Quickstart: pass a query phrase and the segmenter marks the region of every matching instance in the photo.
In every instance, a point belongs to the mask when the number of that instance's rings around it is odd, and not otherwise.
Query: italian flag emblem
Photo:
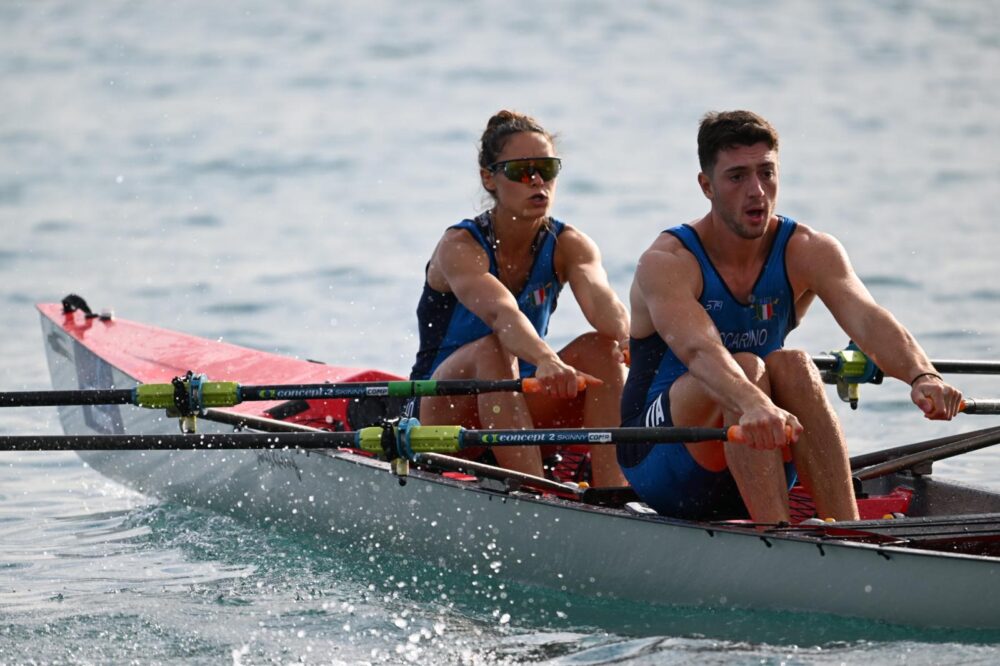
[[[547,289],[552,285],[549,284],[531,291],[531,300],[535,306],[541,306],[546,302],[547,296]]]
[[[754,311],[754,319],[760,321],[766,321],[772,318],[774,314],[774,303],[769,300],[764,302],[760,302],[753,305]]]

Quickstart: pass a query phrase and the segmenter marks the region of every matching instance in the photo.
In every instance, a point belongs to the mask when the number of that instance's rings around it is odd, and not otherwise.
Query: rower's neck
[[[509,247],[525,247],[530,246],[541,228],[547,224],[547,217],[531,219],[516,216],[509,212],[499,208],[495,208],[490,212],[494,235],[497,241]]]
[[[709,213],[706,217],[694,224],[698,231],[700,240],[714,263],[718,266],[724,265],[739,270],[757,271],[766,258],[770,250],[777,225],[777,217],[770,221],[764,234],[758,238],[748,239],[736,234],[721,220]]]

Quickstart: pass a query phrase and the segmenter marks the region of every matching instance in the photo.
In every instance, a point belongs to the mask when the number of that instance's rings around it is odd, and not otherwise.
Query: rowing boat
[[[933,478],[926,464],[860,480],[862,521],[757,527],[740,521],[692,522],[657,516],[624,490],[585,489],[554,480],[541,480],[440,454],[419,454],[414,465],[401,465],[346,445],[315,449],[289,447],[276,435],[273,445],[221,450],[135,447],[129,450],[78,450],[79,456],[93,469],[148,496],[185,503],[323,538],[336,538],[363,548],[401,554],[452,570],[463,570],[584,595],[650,603],[818,612],[912,625],[1000,630],[1000,494]],[[40,304],[42,332],[54,390],[117,389],[173,380],[192,370],[213,379],[263,383],[286,382],[334,383],[397,380],[391,373],[323,364],[271,354],[112,317],[97,317],[61,304]],[[261,400],[205,410],[196,427],[207,436],[237,438],[249,431],[353,431],[394,415],[399,405],[384,395],[361,399]],[[162,411],[97,404],[58,407],[61,424],[67,436],[178,436],[178,420]]]

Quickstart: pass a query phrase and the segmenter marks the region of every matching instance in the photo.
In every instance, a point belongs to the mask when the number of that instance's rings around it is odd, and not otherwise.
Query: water
[[[601,247],[613,286],[625,295],[637,255],[662,228],[703,215],[694,142],[698,118],[709,109],[752,108],[772,120],[783,135],[781,211],[839,237],[872,293],[910,327],[934,358],[996,359],[1000,340],[1000,292],[995,285],[1000,137],[994,118],[1000,95],[1000,3],[992,2],[685,3],[681,2],[382,2],[3,3],[0,7],[0,218],[5,238],[0,253],[0,387],[9,390],[47,388],[48,381],[34,305],[75,292],[121,316],[280,353],[405,373],[415,348],[413,313],[423,265],[444,226],[481,209],[474,145],[488,116],[504,107],[530,112],[558,134],[565,163],[554,213],[588,232]],[[684,663],[988,663],[1000,657],[988,638],[962,633],[931,633],[824,617],[622,606],[467,579],[429,567],[369,562],[347,543],[318,544],[136,495],[87,470],[73,454],[3,453],[0,461],[0,663]],[[853,453],[993,424],[989,417],[964,417],[949,425],[924,422],[908,404],[906,388],[895,382],[864,389],[860,411],[839,407]],[[936,465],[937,474],[1000,489],[999,453],[987,450]],[[819,307],[789,341],[816,354],[845,344],[831,317]],[[53,411],[5,410],[0,433],[57,433]],[[553,341],[563,344],[583,329],[583,319],[567,297],[554,321]],[[994,378],[956,377],[971,397],[997,397]]]

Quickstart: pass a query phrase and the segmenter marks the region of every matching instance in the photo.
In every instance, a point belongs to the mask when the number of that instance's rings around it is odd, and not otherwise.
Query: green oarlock
[[[831,353],[842,361],[838,373],[843,379],[849,382],[855,382],[867,381],[866,377],[870,374],[869,366],[870,360],[861,350],[847,349]]]
[[[461,449],[460,441],[463,427],[451,425],[430,426],[414,426],[409,431],[409,439],[410,449],[415,453],[454,453]],[[363,428],[357,432],[357,446],[363,450],[380,455],[384,453],[382,446],[383,428],[374,426]],[[393,437],[399,437],[398,429],[393,428]]]
[[[136,387],[134,391],[135,395],[135,405],[146,408],[157,409],[165,409],[174,406],[174,388],[172,384],[144,384]]]
[[[209,381],[201,383],[201,405],[203,408],[212,407],[220,407],[233,406],[240,403],[239,386],[238,382],[224,381]]]
[[[417,426],[411,429],[409,438],[410,448],[417,453],[423,452],[428,453],[455,453],[461,448],[461,434],[463,430],[462,426],[446,425],[431,425],[429,426]]]
[[[199,403],[201,408],[234,406],[241,402],[238,383],[229,381],[206,381],[201,383],[200,399]],[[135,395],[134,404],[140,407],[155,409],[167,409],[175,406],[175,388],[173,384],[151,384],[138,385],[134,391]],[[185,389],[190,391],[190,384],[185,381]]]
[[[380,454],[382,453],[381,439],[382,435],[382,428],[376,427],[366,427],[359,430],[357,436],[357,444],[358,448],[371,453]]]
[[[838,395],[841,400],[849,403],[852,409],[857,409],[860,395],[859,387],[860,383],[881,383],[883,374],[870,358],[851,341],[845,349],[829,353],[837,360],[837,367],[825,373],[828,379],[832,378],[836,384]]]

